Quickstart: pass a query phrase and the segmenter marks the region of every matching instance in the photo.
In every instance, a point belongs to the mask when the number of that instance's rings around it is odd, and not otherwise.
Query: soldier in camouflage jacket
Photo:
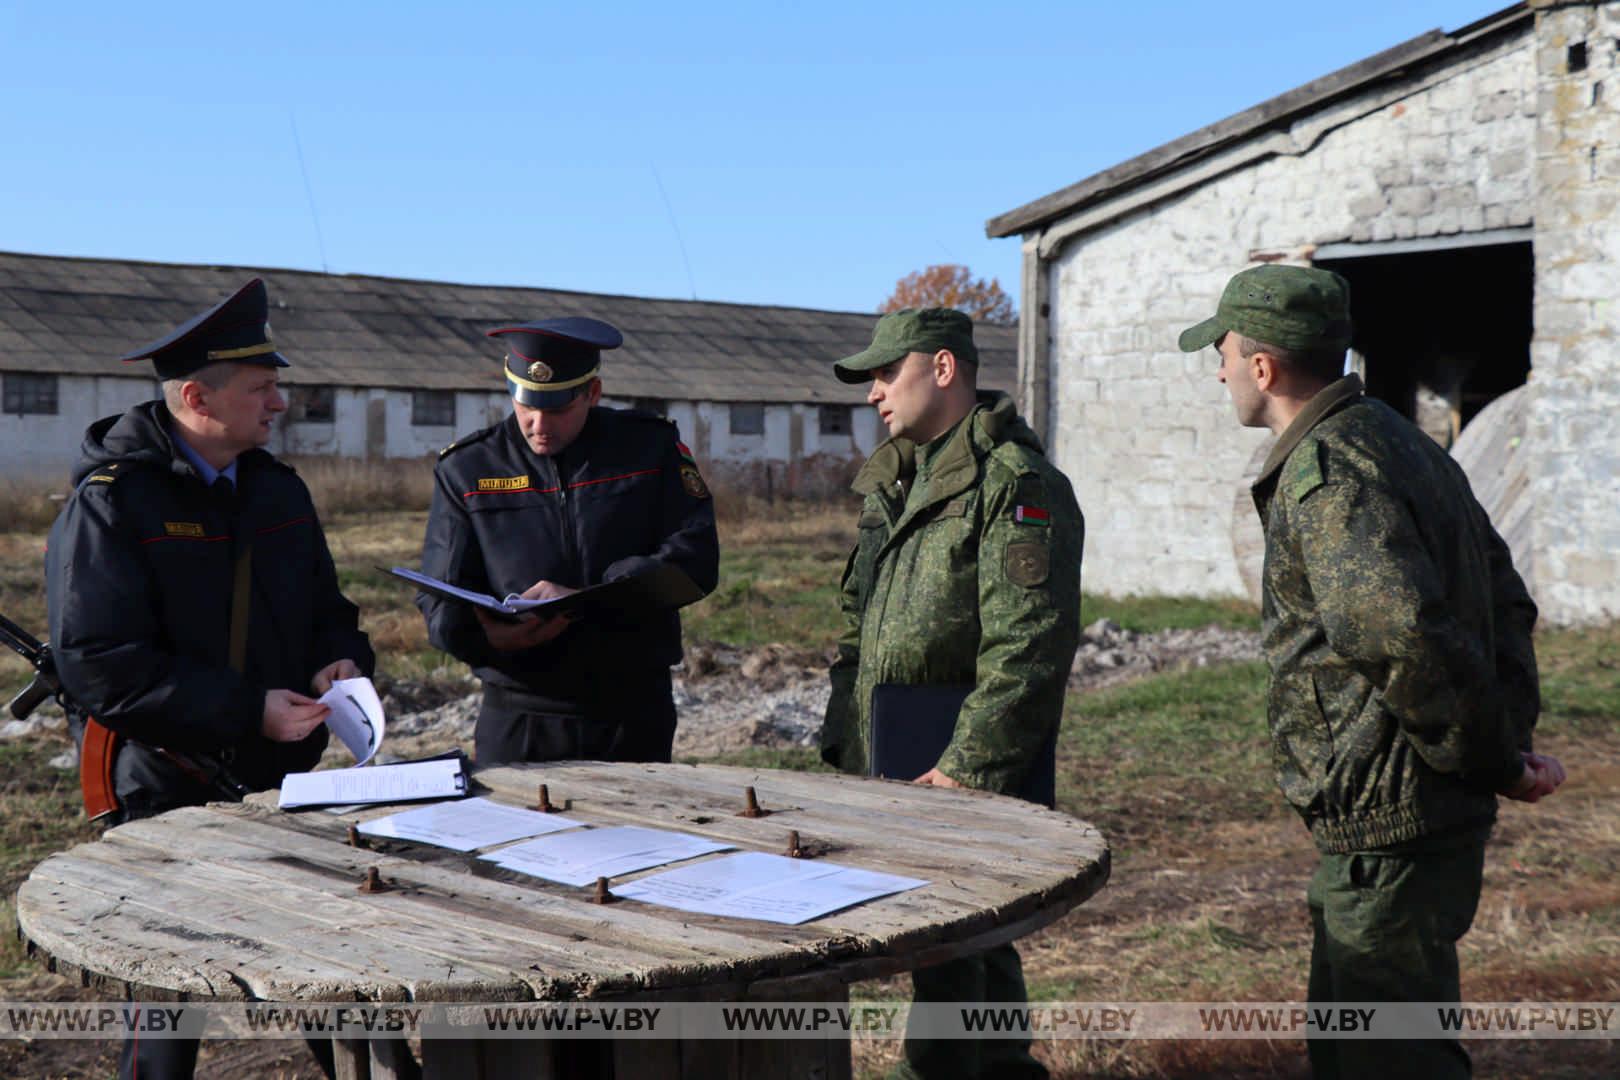
[[[822,757],[849,773],[867,774],[871,746],[870,701],[879,684],[971,686],[944,754],[918,782],[1013,792],[1060,721],[1066,680],[1078,642],[1082,518],[1068,480],[1045,459],[1038,440],[1004,394],[974,394],[975,351],[969,318],[953,310],[895,312],[880,320],[871,348],[836,365],[840,379],[873,382],[869,396],[892,435],[860,470],[853,487],[865,497],[857,542],[844,573],[840,602],[847,623],[831,673],[832,687],[822,739]],[[1042,1077],[1046,1071],[1028,1054],[1028,1038],[975,1041],[908,1039],[897,1077]],[[1006,944],[982,954],[914,972],[915,1000],[1024,1002],[1026,997],[1017,950]]]
[[[847,623],[831,673],[833,688],[822,739],[824,757],[849,773],[868,771],[870,694],[877,684],[972,684],[952,740],[936,768],[962,785],[1005,793],[1015,790],[1038,750],[1059,723],[1066,680],[1078,642],[1078,603],[1083,521],[1068,481],[1044,458],[1038,441],[1004,394],[981,394],[972,412],[946,435],[921,447],[902,437],[881,445],[856,477],[852,488],[865,497],[857,541],[843,578],[840,602]]]
[[[1531,634],[1537,613],[1506,549],[1452,458],[1413,425],[1363,392],[1358,376],[1341,376],[1350,334],[1348,284],[1328,271],[1272,265],[1245,270],[1228,282],[1215,316],[1181,334],[1183,351],[1217,346],[1220,373],[1243,425],[1270,427],[1279,437],[1252,489],[1267,540],[1262,590],[1264,650],[1270,669],[1268,716],[1278,782],[1324,854],[1307,893],[1315,933],[1308,993],[1312,1002],[1450,1002],[1460,997],[1456,943],[1471,924],[1480,894],[1485,845],[1500,794],[1534,803],[1565,778],[1561,764],[1530,749],[1540,696]],[[1312,1039],[1308,1045],[1316,1077],[1467,1077],[1470,1059],[1455,1040]]]

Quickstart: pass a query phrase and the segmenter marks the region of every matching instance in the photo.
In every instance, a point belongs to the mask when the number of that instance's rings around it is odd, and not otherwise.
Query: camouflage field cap
[[[840,380],[849,383],[861,383],[871,378],[871,372],[915,352],[931,354],[946,348],[961,360],[977,365],[978,353],[973,341],[971,318],[962,312],[947,308],[901,309],[884,315],[877,322],[871,345],[864,351],[835,362],[835,373]]]
[[[1230,279],[1221,296],[1215,316],[1183,331],[1178,339],[1181,351],[1192,352],[1214,345],[1228,331],[1286,349],[1347,348],[1350,341],[1349,284],[1341,275],[1322,269],[1268,264],[1241,271]]]

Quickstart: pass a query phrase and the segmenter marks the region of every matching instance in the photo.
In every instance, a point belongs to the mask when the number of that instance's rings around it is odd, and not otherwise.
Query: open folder
[[[469,772],[467,758],[457,750],[434,758],[410,762],[287,774],[281,783],[278,806],[283,809],[317,806],[407,802],[430,799],[460,798],[468,794]]]
[[[499,620],[516,621],[531,617],[548,618],[559,615],[587,617],[594,613],[632,613],[681,607],[699,600],[705,595],[702,589],[677,567],[660,562],[649,571],[588,587],[570,595],[549,600],[532,600],[510,593],[503,598],[459,587],[406,567],[387,568],[383,571],[432,595],[482,608]]]
[[[974,687],[970,685],[925,685],[879,684],[873,688],[870,713],[871,729],[870,776],[912,781],[934,768],[951,741],[961,706]],[[1009,794],[1052,808],[1055,802],[1055,764],[1056,730],[1041,746],[1018,788]]]

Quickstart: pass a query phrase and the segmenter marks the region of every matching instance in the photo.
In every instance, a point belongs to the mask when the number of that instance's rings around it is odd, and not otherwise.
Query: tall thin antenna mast
[[[693,301],[698,299],[693,273],[676,216],[655,164],[650,166],[676,238],[687,277]]]
[[[303,153],[294,109],[289,108],[289,113],[297,158],[317,241],[322,273],[330,273],[329,269],[318,212]]]

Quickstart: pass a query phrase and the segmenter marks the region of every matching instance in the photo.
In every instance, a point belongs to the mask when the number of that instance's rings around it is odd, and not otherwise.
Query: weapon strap
[[[235,563],[229,634],[229,667],[240,675],[245,671],[249,623],[252,550],[251,544],[244,536],[241,548],[236,557]]]

